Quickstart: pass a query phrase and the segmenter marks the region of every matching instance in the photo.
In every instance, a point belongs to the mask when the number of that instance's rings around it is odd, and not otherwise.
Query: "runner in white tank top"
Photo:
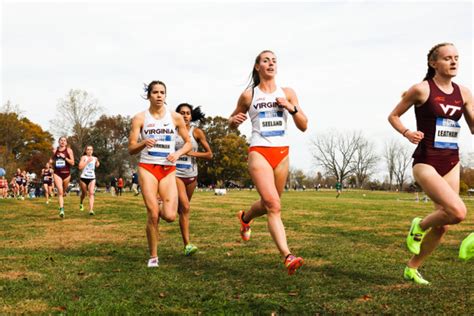
[[[188,155],[182,155],[178,160],[176,164],[176,176],[180,178],[195,178],[198,174],[198,170],[197,165],[196,158]],[[198,151],[198,144],[193,134],[195,127],[196,126],[192,125],[188,132],[192,146],[191,151],[196,152]],[[176,139],[175,146],[176,150],[180,149],[185,144],[181,137],[177,136]]]
[[[167,159],[169,155],[175,152],[175,148],[176,128],[172,118],[170,110],[165,109],[165,114],[163,118],[159,119],[155,119],[150,113],[150,111],[145,111],[145,118],[143,127],[141,131],[141,139],[153,139],[155,142],[153,147],[146,147],[141,151],[140,158],[140,163],[163,165],[164,166],[174,166],[176,162],[172,162]]]
[[[258,86],[253,89],[254,91],[251,105],[248,109],[248,113],[252,124],[252,133],[250,147],[256,146],[271,147],[277,147],[288,146],[288,142],[286,133],[288,112],[276,102],[276,98],[287,98],[282,88],[278,87],[271,93],[262,92]]]
[[[303,263],[303,258],[292,255],[287,245],[285,229],[281,219],[281,207],[280,198],[287,178],[289,165],[288,158],[288,143],[286,139],[286,119],[290,113],[298,129],[305,131],[307,127],[307,119],[300,106],[295,92],[290,88],[280,88],[276,85],[275,78],[277,67],[276,58],[272,51],[264,51],[257,56],[252,73],[252,81],[248,89],[241,94],[236,108],[229,119],[229,126],[237,127],[246,120],[248,112],[252,122],[252,139],[248,159],[249,170],[261,199],[253,203],[249,210],[237,212],[240,223],[241,238],[245,241],[250,240],[250,223],[254,218],[267,214],[269,230],[275,243],[283,258],[289,274],[293,274]]]
[[[93,146],[87,145],[81,158],[78,166],[80,171],[82,170],[79,183],[81,188],[81,193],[79,209],[82,211],[84,210],[83,205],[83,201],[87,193],[89,199],[89,215],[95,215],[94,210],[94,198],[96,179],[95,172],[95,168],[100,166],[98,158],[94,156],[92,156],[93,152]]]
[[[146,88],[149,109],[133,116],[128,149],[131,155],[141,153],[138,169],[138,175],[143,197],[147,211],[147,219],[146,232],[150,256],[148,267],[158,267],[158,217],[162,218],[169,223],[175,220],[178,206],[178,195],[175,177],[175,164],[178,158],[190,151],[191,145],[183,118],[177,113],[168,111],[165,106],[166,92],[166,85],[160,81],[152,81]],[[175,136],[177,132],[186,144],[180,149],[175,152]],[[157,198],[157,192],[163,200],[163,204],[160,210]]]
[[[180,157],[177,163],[177,175],[176,180],[178,191],[179,204],[178,205],[179,220],[182,237],[184,245],[184,254],[188,256],[194,254],[198,249],[196,246],[190,243],[189,221],[190,213],[190,201],[197,184],[197,178],[198,170],[196,160],[197,158],[204,159],[212,159],[212,152],[204,133],[200,128],[191,125],[191,122],[202,121],[205,116],[201,111],[200,107],[193,108],[191,104],[183,103],[176,108],[176,112],[181,114],[188,130],[192,145],[192,150],[186,155]],[[182,147],[182,139],[177,136],[176,145],[177,150]],[[205,152],[198,152],[198,144],[200,143]]]

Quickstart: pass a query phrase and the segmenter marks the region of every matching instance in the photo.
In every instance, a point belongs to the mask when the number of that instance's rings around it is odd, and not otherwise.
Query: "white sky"
[[[265,48],[276,52],[279,65],[277,81],[280,85],[293,87],[309,120],[309,129],[302,135],[291,122],[289,130],[291,141],[290,161],[292,166],[309,172],[315,170],[309,147],[309,140],[317,134],[330,129],[348,130],[359,129],[376,144],[380,153],[387,138],[403,139],[388,125],[387,116],[399,100],[401,93],[424,77],[426,70],[426,54],[433,45],[447,41],[455,44],[460,54],[460,69],[456,81],[472,90],[473,2],[446,1],[398,2],[374,1],[293,2],[165,2],[97,1],[81,2],[1,1],[1,100],[18,104],[26,117],[48,130],[58,102],[71,89],[83,89],[96,97],[109,115],[132,115],[148,107],[148,101],[141,99],[143,84],[156,79],[164,81],[168,88],[168,105],[173,108],[182,101],[201,106],[207,115],[228,117],[235,107],[238,97],[245,87],[256,55]],[[462,121],[461,152],[474,152],[473,138]],[[411,129],[416,128],[414,113],[412,109],[401,119]],[[250,136],[250,123],[246,122],[240,130]]]

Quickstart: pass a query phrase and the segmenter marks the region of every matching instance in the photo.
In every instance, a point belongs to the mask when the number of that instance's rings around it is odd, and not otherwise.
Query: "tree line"
[[[297,169],[290,169],[287,187],[315,186],[319,184],[323,186],[333,186],[337,181],[357,188],[401,190],[407,187],[408,174],[412,161],[412,149],[402,142],[393,140],[387,141],[382,153],[378,154],[373,143],[359,131],[328,131],[315,135],[310,141],[310,151],[315,163],[321,169],[310,176]],[[92,145],[96,156],[101,160],[101,166],[96,171],[99,186],[108,183],[112,177],[130,178],[137,165],[139,157],[128,155],[128,138],[130,130],[131,117],[127,116],[103,114],[104,109],[98,104],[98,100],[85,91],[71,89],[57,104],[56,117],[50,121],[55,135],[66,135],[77,162],[82,155],[86,145]],[[38,174],[52,155],[52,148],[57,146],[51,133],[23,116],[18,106],[8,101],[0,110],[0,167],[6,169],[8,175],[12,175],[17,167]],[[252,184],[247,169],[247,160],[248,140],[238,129],[230,128],[225,117],[207,117],[199,126],[205,133],[213,151],[214,160],[198,160],[200,185],[231,186],[235,185],[248,186]],[[466,191],[468,187],[474,187],[474,169],[463,167],[461,171],[461,189]],[[381,161],[385,165],[387,178],[383,183],[373,180],[373,175],[379,171]],[[72,168],[73,180],[79,176],[78,168]]]
[[[122,177],[128,180],[137,167],[139,155],[131,156],[128,152],[128,138],[131,126],[131,116],[103,114],[103,109],[95,98],[83,90],[70,90],[65,97],[58,101],[55,119],[50,120],[53,131],[57,136],[65,135],[74,154],[76,162],[76,168],[72,168],[72,178],[77,179],[79,175],[77,164],[84,151],[86,145],[92,145],[94,149],[94,155],[99,158],[101,165],[96,171],[98,185],[103,185],[109,182],[112,177]],[[0,164],[7,172],[7,176],[12,176],[17,167],[38,174],[52,155],[52,149],[57,145],[51,132],[45,131],[38,125],[23,117],[19,108],[8,101],[2,108],[0,112]],[[224,186],[233,183],[240,185],[248,185],[250,181],[246,164],[248,144],[246,137],[237,129],[233,129],[228,126],[226,117],[207,117],[199,126],[205,133],[213,151],[214,159],[210,161],[204,160],[198,160],[199,173],[199,184],[204,185],[213,185]]]

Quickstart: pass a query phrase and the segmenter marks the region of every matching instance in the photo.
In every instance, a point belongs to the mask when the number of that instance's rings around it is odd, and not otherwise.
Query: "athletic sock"
[[[246,224],[249,224],[250,222],[251,221],[246,221],[244,220],[245,212],[246,211],[243,211],[242,215],[241,219],[242,217],[242,221]]]

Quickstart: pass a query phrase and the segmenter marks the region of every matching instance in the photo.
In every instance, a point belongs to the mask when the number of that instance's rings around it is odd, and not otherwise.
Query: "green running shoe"
[[[191,244],[189,244],[185,246],[184,251],[185,256],[190,256],[197,252],[198,250],[198,249],[195,245]]]
[[[93,210],[90,210],[89,213],[89,215],[94,216],[92,215],[96,215],[95,214]]]
[[[474,257],[474,233],[472,233],[467,237],[465,238],[461,244],[459,252],[459,258],[466,260],[468,260]]]
[[[417,255],[420,253],[421,243],[425,234],[425,230],[424,232],[419,225],[423,218],[417,217],[413,219],[410,230],[407,237],[406,241],[408,249],[413,253]]]
[[[65,217],[64,208],[59,208],[60,211],[59,214],[60,217],[63,218]]]
[[[423,277],[418,271],[418,270],[414,268],[410,268],[407,266],[404,271],[404,279],[413,281],[417,284],[424,285],[428,285],[431,283],[426,280]]]
[[[80,211],[83,211],[84,209],[83,204],[80,204],[79,207]]]

